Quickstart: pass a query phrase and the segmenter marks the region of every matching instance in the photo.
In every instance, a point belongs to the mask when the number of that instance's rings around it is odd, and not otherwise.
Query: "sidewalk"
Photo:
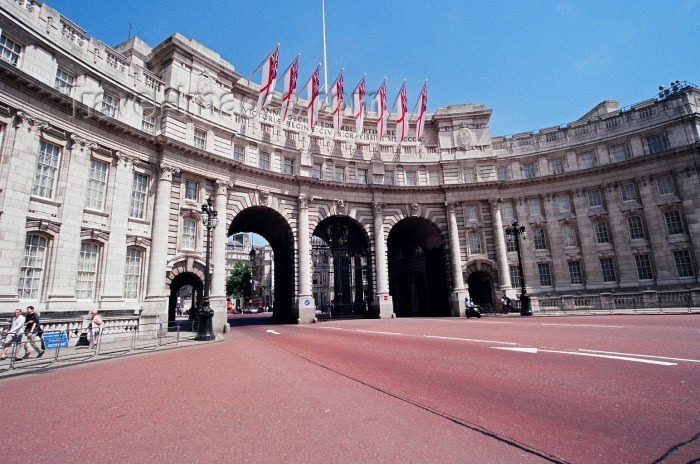
[[[41,358],[37,358],[37,353],[30,348],[30,358],[15,361],[12,369],[12,350],[9,351],[7,359],[0,361],[0,380],[7,378],[26,374],[46,371],[86,363],[151,352],[184,348],[220,342],[226,340],[222,334],[216,334],[216,339],[212,341],[194,341],[195,332],[181,332],[177,338],[173,332],[159,338],[152,338],[137,340],[127,337],[103,343],[96,349],[87,347],[74,347],[76,339],[72,338],[69,347],[57,349],[47,349]],[[19,346],[16,356],[22,357],[25,352],[23,346]]]
[[[700,314],[700,307],[670,308],[632,308],[608,310],[609,309],[569,310],[565,311],[556,309],[539,310],[531,316],[523,316],[516,310],[508,314],[489,312],[481,313],[485,317],[497,317],[502,318],[509,317],[554,317],[577,316],[594,316],[617,315],[666,315],[689,314]]]

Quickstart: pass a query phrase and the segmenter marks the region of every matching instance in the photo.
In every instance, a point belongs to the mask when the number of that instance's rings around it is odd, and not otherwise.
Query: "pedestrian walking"
[[[94,308],[90,313],[91,320],[88,326],[88,335],[90,344],[90,348],[94,348],[97,346],[102,330],[104,323],[102,317],[98,315],[98,311]]]
[[[25,318],[22,314],[21,309],[15,309],[10,328],[7,333],[3,341],[3,347],[0,353],[0,360],[5,360],[8,349],[14,344],[18,346],[21,342],[23,330],[24,330]]]
[[[43,356],[45,352],[43,348],[43,340],[41,339],[43,332],[40,323],[39,315],[35,312],[35,308],[31,305],[27,307],[27,314],[25,317],[25,334],[26,340],[24,344],[25,350],[24,357],[16,359],[27,359],[30,355],[29,344],[37,353],[37,359]],[[40,345],[36,343],[38,338]]]
[[[512,300],[508,297],[506,295],[506,309],[505,314],[507,314],[512,311],[513,307],[512,304]]]

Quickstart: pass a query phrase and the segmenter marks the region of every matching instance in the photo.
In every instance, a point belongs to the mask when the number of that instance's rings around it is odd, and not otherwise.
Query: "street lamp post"
[[[251,240],[251,250],[249,256],[250,260],[251,272],[250,270],[251,275],[250,286],[250,301],[253,302],[255,294],[254,289],[255,275],[256,253],[255,248]]]
[[[202,222],[206,228],[205,274],[203,306],[199,313],[199,322],[198,331],[195,340],[200,341],[209,341],[215,339],[212,326],[212,320],[214,312],[211,308],[209,299],[210,287],[211,230],[216,228],[218,221],[218,212],[214,209],[211,197],[208,197],[206,203],[202,204],[201,211]]]
[[[531,302],[530,296],[527,294],[522,262],[520,243],[520,238],[525,239],[528,237],[524,226],[519,225],[518,220],[513,220],[511,227],[506,227],[506,236],[508,240],[515,243],[517,253],[519,273],[521,285],[520,304],[520,312],[521,316],[527,316],[532,315]]]

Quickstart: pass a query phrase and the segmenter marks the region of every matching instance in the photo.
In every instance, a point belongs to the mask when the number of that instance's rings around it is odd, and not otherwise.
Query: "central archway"
[[[367,317],[370,299],[372,293],[371,282],[371,256],[368,236],[360,224],[345,216],[331,216],[321,221],[314,230],[312,241],[312,258],[313,266],[312,289],[317,308],[317,318],[322,319],[335,319]]]
[[[245,209],[236,214],[229,227],[228,232],[229,236],[241,232],[253,232],[265,238],[271,246],[274,256],[274,291],[273,318],[276,322],[287,323],[296,323],[298,316],[293,302],[295,291],[294,255],[295,251],[292,229],[285,218],[280,213],[273,209],[265,206],[253,206]]]
[[[445,267],[445,257],[442,234],[439,228],[426,218],[411,217],[401,220],[393,226],[388,236],[389,284],[396,315],[400,317],[415,316],[450,316]]]

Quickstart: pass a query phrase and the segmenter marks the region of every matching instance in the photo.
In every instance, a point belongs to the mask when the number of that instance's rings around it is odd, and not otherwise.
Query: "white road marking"
[[[268,330],[265,332],[270,333],[275,335],[279,335],[280,333],[273,330]]]
[[[320,326],[317,328],[325,329],[342,330],[347,330],[347,329],[339,327],[324,326]],[[314,328],[312,326],[308,326],[306,325],[302,327]]]
[[[359,332],[368,333],[378,334],[395,335],[405,335],[401,333],[390,332],[376,331],[366,330],[356,329],[355,331]]]
[[[596,353],[600,353],[616,355],[632,356],[639,357],[661,359],[691,362],[700,363],[700,360],[694,359],[679,358],[658,356],[650,355],[636,354],[615,352],[603,351],[583,349],[578,350],[584,352]]]
[[[557,326],[580,327],[585,327],[606,328],[624,328],[624,326],[601,325],[593,324],[573,324],[553,323],[543,323],[539,325],[548,326]]]
[[[493,343],[511,345],[517,345],[518,343],[511,342],[497,341],[489,340],[473,339],[465,338],[449,337],[441,336],[427,335],[423,335],[423,337],[428,338],[442,339],[446,340],[467,341],[474,342],[489,343]]]
[[[661,361],[656,361],[647,359],[643,359],[628,357],[589,353],[552,350],[545,350],[534,348],[521,348],[499,347],[490,347],[494,349],[506,350],[530,353],[535,354],[542,352],[565,354],[580,356],[598,357],[603,358],[620,360],[651,364],[666,366],[672,366],[677,365],[677,363],[673,363]]]

